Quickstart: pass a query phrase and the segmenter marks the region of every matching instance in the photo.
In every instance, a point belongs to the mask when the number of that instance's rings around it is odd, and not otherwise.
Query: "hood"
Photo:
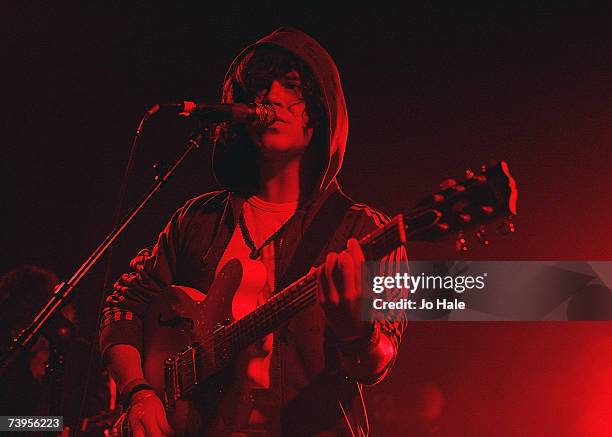
[[[324,145],[328,151],[328,159],[321,171],[319,189],[325,190],[334,182],[342,164],[345,151],[348,132],[348,115],[344,96],[337,67],[330,55],[317,41],[302,31],[287,27],[281,27],[243,50],[232,62],[225,77],[222,99],[223,103],[231,102],[230,95],[227,91],[232,73],[243,57],[257,46],[267,45],[284,49],[303,61],[310,69],[316,79],[323,94],[323,100],[326,108],[328,123],[328,143]],[[236,149],[230,153],[230,145],[223,141],[216,140],[213,154],[213,168],[217,179],[220,183],[228,188],[233,189],[231,182],[236,177],[229,174],[240,172],[244,175],[249,173],[244,161],[253,157]]]

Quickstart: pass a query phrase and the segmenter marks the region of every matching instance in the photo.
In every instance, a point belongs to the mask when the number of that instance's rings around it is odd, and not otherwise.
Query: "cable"
[[[80,404],[76,430],[80,428],[83,418],[85,405],[91,382],[91,376],[94,359],[96,341],[95,340],[101,320],[102,312],[109,284],[109,280],[112,263],[113,248],[108,248],[104,278],[97,310],[98,319],[90,341],[90,351],[88,364],[86,372],[85,382]],[[138,143],[142,133],[145,122],[157,111],[155,106],[144,113],[140,120],[131,146],[128,159],[119,188],[114,215],[113,229],[117,228],[120,223],[126,196],[129,180],[135,161]]]

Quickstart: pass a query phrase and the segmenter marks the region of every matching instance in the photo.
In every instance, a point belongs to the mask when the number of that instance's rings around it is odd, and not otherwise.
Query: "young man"
[[[329,54],[311,37],[295,29],[281,28],[242,51],[229,68],[223,88],[223,102],[262,103],[275,107],[276,121],[268,127],[223,124],[218,131],[213,158],[215,175],[225,190],[193,198],[173,216],[152,250],[143,250],[132,262],[133,272],[122,276],[107,301],[101,331],[101,350],[128,408],[128,421],[135,435],[158,435],[171,432],[161,401],[149,387],[142,370],[143,324],[151,300],[172,283],[206,291],[225,264],[232,259],[258,261],[267,274],[264,287],[255,293],[236,292],[231,305],[234,318],[239,319],[318,264],[326,265],[319,279],[319,303],[307,308],[282,327],[245,349],[233,371],[233,378],[212,418],[198,429],[199,435],[367,435],[367,420],[361,396],[361,383],[373,384],[384,378],[394,362],[404,326],[404,321],[364,322],[360,306],[361,292],[360,271],[363,255],[356,240],[384,224],[384,215],[347,198],[340,190],[335,177],[341,167],[348,130],[346,106],[337,69]],[[406,258],[400,249],[386,259],[392,262]]]

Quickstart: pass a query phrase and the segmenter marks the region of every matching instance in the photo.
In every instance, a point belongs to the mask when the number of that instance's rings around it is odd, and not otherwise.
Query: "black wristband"
[[[144,390],[153,390],[153,387],[148,384],[144,382],[136,385],[131,388],[126,394],[122,396],[123,398],[123,402],[122,404],[125,412],[131,403],[132,399],[132,397],[138,392]]]

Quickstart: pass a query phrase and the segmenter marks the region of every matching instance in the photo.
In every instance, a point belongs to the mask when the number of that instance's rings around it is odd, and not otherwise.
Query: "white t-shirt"
[[[289,220],[295,212],[298,202],[278,203],[273,203],[262,200],[256,196],[252,196],[243,204],[243,213],[246,226],[256,248],[260,248],[263,243]],[[247,369],[248,386],[256,388],[270,388],[269,368],[274,334],[270,334],[248,348],[249,361]],[[258,292],[257,296],[243,296],[239,290],[234,297],[234,303],[239,299],[248,302],[247,306],[239,305],[241,313],[248,313],[267,300],[271,295],[274,288],[275,257],[274,250],[274,242],[272,241],[261,250],[261,255],[255,260],[262,263],[267,273],[266,285]],[[239,225],[234,231],[216,269],[216,274],[230,259],[250,260],[251,249],[247,245]],[[234,317],[241,318],[246,314],[234,314]],[[233,304],[233,309],[238,306]]]

